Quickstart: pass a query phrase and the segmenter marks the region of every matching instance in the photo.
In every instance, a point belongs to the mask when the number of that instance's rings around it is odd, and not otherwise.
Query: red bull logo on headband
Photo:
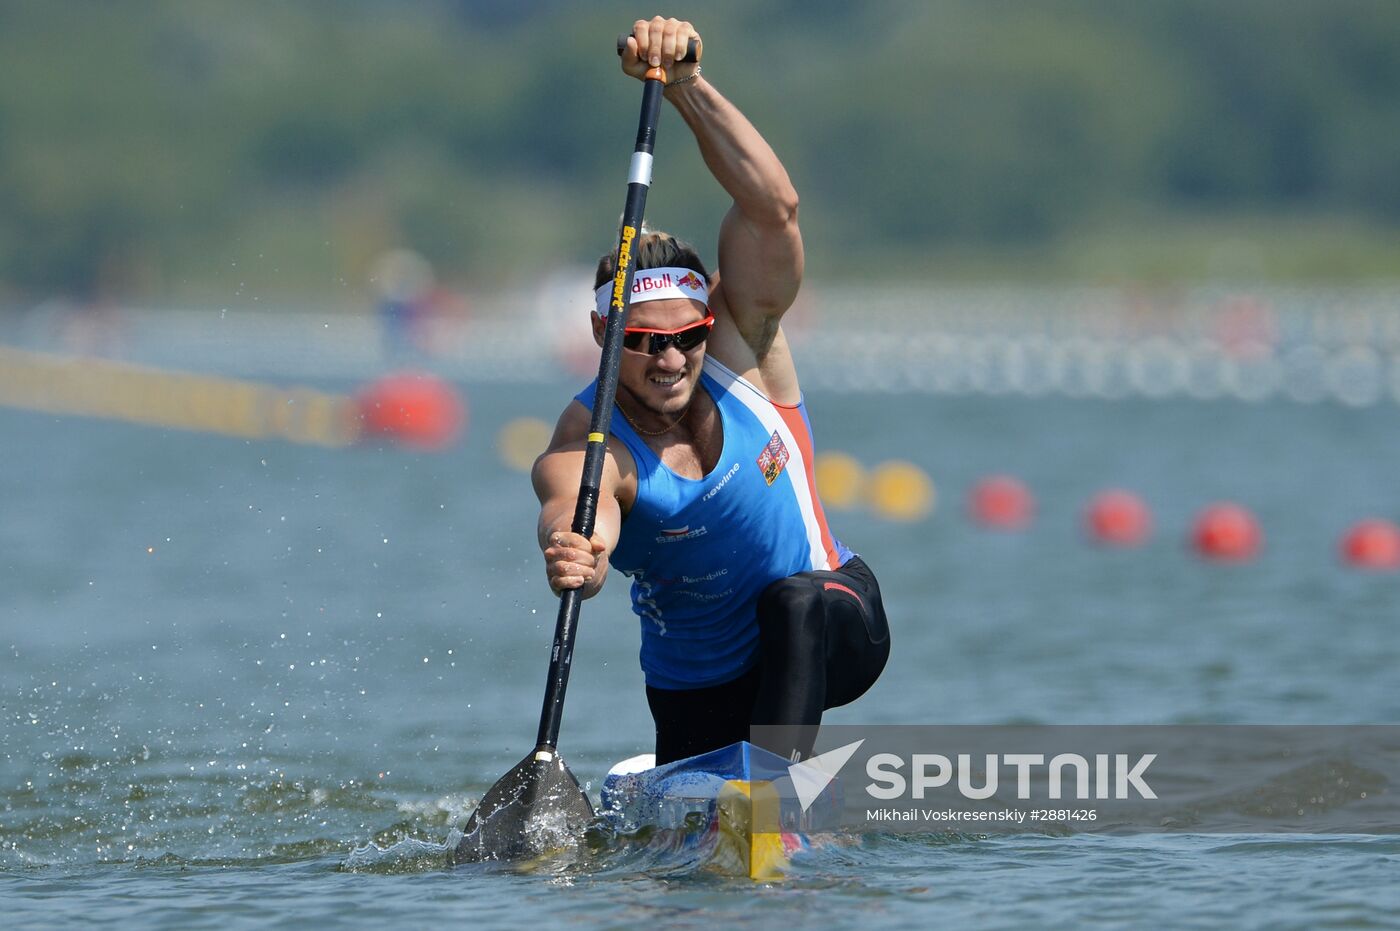
[[[679,298],[708,304],[708,289],[705,279],[692,270],[678,267],[636,269],[630,291],[629,303]],[[603,317],[612,309],[623,310],[625,265],[630,259],[631,237],[624,231],[619,270],[611,287],[603,285],[596,292],[596,312]]]
[[[673,288],[677,285],[669,272],[644,274],[643,271],[651,272],[651,270],[639,270],[634,279],[632,290],[633,296],[666,288]]]

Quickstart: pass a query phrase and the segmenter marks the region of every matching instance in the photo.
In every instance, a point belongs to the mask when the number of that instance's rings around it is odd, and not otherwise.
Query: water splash
[[[426,841],[415,838],[405,838],[385,848],[373,842],[354,849],[340,866],[341,871],[384,874],[420,873],[446,869],[452,867],[452,848],[446,844]]]

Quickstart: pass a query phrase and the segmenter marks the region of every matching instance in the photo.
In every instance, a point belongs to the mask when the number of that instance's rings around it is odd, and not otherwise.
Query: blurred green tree
[[[551,260],[586,264],[610,242],[636,103],[611,58],[612,39],[637,15],[636,5],[362,0],[226,4],[197,0],[96,4],[65,0],[36,4],[0,1],[0,281],[28,295],[63,293],[86,298],[189,295],[255,279],[266,292],[358,287],[375,252],[407,244],[429,256],[445,276],[502,280]],[[1400,240],[1400,5],[1391,0],[1161,0],[975,0],[745,3],[717,0],[693,12],[708,41],[705,72],[753,118],[786,160],[802,194],[811,268],[831,278],[879,261],[917,275],[935,255],[1069,254],[1085,236],[1143,236],[1184,223],[1330,232],[1342,224],[1381,244]],[[674,117],[662,129],[652,220],[704,241],[725,207]]]

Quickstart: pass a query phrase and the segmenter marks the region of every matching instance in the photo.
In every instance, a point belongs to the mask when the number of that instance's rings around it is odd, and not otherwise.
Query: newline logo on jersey
[[[733,476],[739,471],[740,464],[736,462],[725,474],[716,486],[706,492],[702,497],[701,501],[708,501],[722,490]]]
[[[1043,754],[987,754],[981,772],[974,771],[970,754],[958,754],[955,763],[943,754],[913,754],[908,761],[910,774],[907,778],[902,771],[906,766],[905,759],[893,753],[878,753],[867,759],[866,774],[873,782],[864,788],[871,797],[884,800],[900,799],[912,786],[912,799],[923,799],[926,790],[947,786],[956,777],[957,792],[965,798],[976,800],[991,798],[998,790],[1000,768],[1015,769],[1017,799],[1031,799],[1032,769],[1041,768],[1048,785],[1048,799],[1061,799],[1066,787],[1072,787],[1074,800],[1128,799],[1132,789],[1143,799],[1156,799],[1157,795],[1142,777],[1157,754],[1144,754],[1131,763],[1127,754],[1096,754],[1092,766],[1086,757],[1071,753],[1057,754],[1047,763]],[[1093,776],[1093,793],[1090,788],[1091,771]],[[974,779],[980,780],[982,785],[973,785]]]

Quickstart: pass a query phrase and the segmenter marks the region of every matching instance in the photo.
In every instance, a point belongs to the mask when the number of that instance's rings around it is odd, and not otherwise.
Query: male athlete
[[[658,18],[636,22],[622,59],[623,72],[641,80],[649,66],[662,66],[670,79],[663,94],[689,124],[709,171],[734,201],[718,233],[718,270],[711,276],[692,247],[662,232],[644,232],[632,246],[636,268],[612,425],[592,541],[571,532],[595,386],[586,387],[562,413],[548,450],[535,463],[532,480],[542,504],[538,533],[551,589],[581,588],[589,598],[602,587],[610,564],[632,578],[632,604],[642,623],[641,660],[655,726],[658,765],[748,739],[750,724],[790,725],[775,752],[794,760],[810,755],[823,710],[853,701],[874,683],[889,656],[889,634],[877,582],[867,566],[830,531],[815,487],[811,433],[796,372],[780,322],[797,294],[804,265],[795,191],[778,157],[743,115],[701,76],[699,64],[678,62],[695,32],[689,22]],[[616,259],[608,253],[597,267],[594,336],[601,345]]]

